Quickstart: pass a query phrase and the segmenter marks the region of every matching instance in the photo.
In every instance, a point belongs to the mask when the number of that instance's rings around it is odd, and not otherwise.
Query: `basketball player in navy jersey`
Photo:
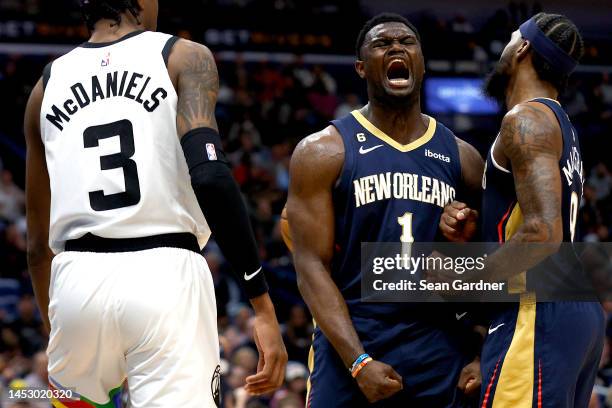
[[[432,305],[401,303],[361,303],[360,251],[362,242],[431,242],[435,240],[442,208],[456,196],[478,197],[483,161],[474,148],[458,139],[446,127],[421,112],[420,91],[425,69],[418,32],[411,23],[399,15],[382,14],[366,22],[357,41],[356,71],[367,83],[369,103],[319,132],[306,137],[296,148],[291,161],[291,181],[287,206],[289,233],[300,290],[314,317],[316,326],[310,361],[311,376],[307,405],[316,408],[366,406],[375,402],[384,407],[462,407],[463,393],[479,390],[479,379],[472,372],[477,365],[463,347],[461,334],[443,312]]]
[[[559,292],[573,293],[584,280],[577,255],[571,244],[559,249],[562,242],[574,242],[577,238],[576,229],[577,213],[582,195],[583,173],[577,133],[557,99],[583,52],[583,43],[577,27],[567,18],[560,15],[540,13],[521,25],[513,34],[487,84],[486,91],[509,109],[488,155],[483,179],[482,236],[484,241],[504,244],[485,261],[486,279],[507,280],[513,291],[520,293],[520,303],[496,305],[488,317],[490,327],[482,350],[481,363],[483,381],[481,407],[523,407],[584,408],[588,406],[603,346],[604,332],[604,315],[599,302],[540,302],[537,295],[544,282]],[[447,207],[441,221],[441,228],[448,239],[463,241],[472,238],[475,224],[474,217],[465,217],[474,210],[460,201]],[[513,244],[534,243],[530,246],[520,244],[518,253]]]
[[[156,31],[158,0],[81,0],[82,10],[91,33],[90,40],[49,64],[30,95],[24,119],[27,146],[26,177],[29,270],[44,324],[50,330],[48,378],[53,391],[69,389],[66,400],[52,400],[55,407],[120,407],[120,388],[127,377],[132,407],[220,407],[220,370],[214,286],[208,267],[200,251],[212,232],[255,309],[254,337],[261,355],[256,373],[246,378],[246,390],[252,394],[269,393],[282,384],[287,358],[247,212],[222,149],[214,115],[219,83],[214,57],[205,46]]]

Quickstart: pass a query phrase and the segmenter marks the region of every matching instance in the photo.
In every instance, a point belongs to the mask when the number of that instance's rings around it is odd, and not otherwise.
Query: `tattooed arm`
[[[219,79],[213,55],[205,46],[186,40],[178,40],[174,46],[168,59],[168,71],[178,96],[176,126],[190,171],[192,186],[199,204],[216,241],[248,295],[255,311],[254,336],[259,352],[259,361],[257,373],[246,378],[246,389],[252,394],[261,394],[273,391],[283,383],[287,355],[281,336],[273,305],[269,296],[258,253],[258,249],[245,205],[242,200],[239,188],[223,155],[215,115],[215,109],[219,87]],[[213,159],[206,157],[205,143],[214,143],[218,157]]]
[[[558,123],[553,113],[542,104],[530,102],[518,105],[504,116],[499,138],[493,153],[499,164],[512,170],[518,203],[523,216],[523,221],[509,240],[498,250],[489,256],[486,263],[486,270],[493,274],[492,279],[504,279],[533,267],[558,250],[563,237],[561,198],[562,187],[558,162],[562,152],[562,138]],[[536,243],[534,245],[514,245],[514,244]]]
[[[219,79],[214,57],[208,48],[200,44],[185,40],[179,40],[175,45],[170,55],[168,66],[169,73],[178,95],[177,116],[177,130],[180,138],[189,131],[201,127],[207,127],[218,130],[215,114],[215,110],[219,85]]]

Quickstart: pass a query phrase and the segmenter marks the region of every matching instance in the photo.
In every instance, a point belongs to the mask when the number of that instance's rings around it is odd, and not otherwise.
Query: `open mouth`
[[[408,86],[408,81],[410,77],[410,71],[404,61],[400,59],[394,59],[389,63],[387,70],[387,78],[392,86],[403,87]]]

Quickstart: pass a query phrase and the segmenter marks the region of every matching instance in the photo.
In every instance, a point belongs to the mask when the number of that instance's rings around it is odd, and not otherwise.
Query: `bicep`
[[[291,235],[293,242],[293,251],[297,262],[308,260],[330,264],[333,255],[335,222],[332,195],[333,187],[343,163],[343,150],[334,145],[321,144],[317,146],[298,146],[291,160],[291,181],[287,205],[287,213]]]
[[[514,180],[516,194],[527,228],[531,228],[545,239],[558,238],[562,233],[561,210],[561,180],[558,163],[559,157],[559,136],[547,120],[541,117],[541,113],[532,109],[523,109],[522,114],[504,121],[500,135],[503,151],[510,161]]]
[[[216,64],[212,53],[204,45],[182,40],[176,44],[170,58],[169,65],[171,70],[177,70],[177,92],[178,96],[177,113],[177,130],[180,137],[193,129],[204,127],[212,128],[217,130],[217,125],[215,117],[215,110],[219,86],[219,79]]]
[[[295,180],[293,191],[289,196],[287,204],[287,209],[294,254],[298,258],[303,256],[317,258],[324,263],[330,262],[333,254],[334,224],[334,212],[333,208],[331,190],[315,184],[315,179],[307,180]]]
[[[549,234],[553,234],[555,228],[558,228],[561,221],[561,181],[557,159],[549,154],[542,154],[534,157],[530,160],[517,167],[511,158],[511,161],[517,199],[525,219],[536,218],[546,221],[549,229]]]

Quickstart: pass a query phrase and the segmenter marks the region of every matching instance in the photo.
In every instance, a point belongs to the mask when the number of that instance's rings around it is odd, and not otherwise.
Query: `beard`
[[[497,101],[501,107],[505,106],[507,89],[511,79],[508,65],[501,59],[495,66],[493,70],[486,78],[483,87],[483,91],[485,95],[490,97]]]

